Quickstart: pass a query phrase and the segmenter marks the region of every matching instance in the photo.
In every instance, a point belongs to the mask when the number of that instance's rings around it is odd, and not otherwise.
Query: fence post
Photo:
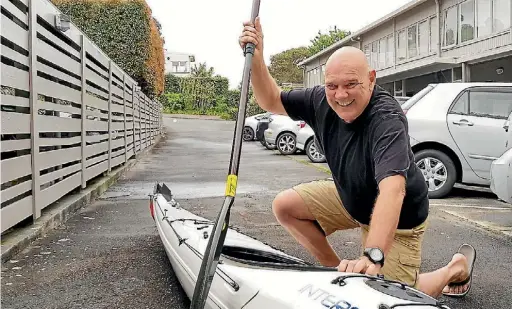
[[[37,70],[36,66],[37,62],[36,47],[37,37],[36,31],[37,21],[36,0],[29,0],[29,56],[29,80],[30,102],[29,102],[31,118],[31,124],[30,128],[31,132],[31,140],[32,184],[32,208],[33,220],[35,220],[41,216],[41,208],[38,203],[40,191],[40,172],[38,164],[39,150],[39,133],[37,125],[38,112],[37,105],[38,95],[35,83],[37,76]]]
[[[111,171],[111,163],[112,141],[112,90],[112,62],[109,58],[109,84],[108,88],[109,92],[108,105],[108,111],[109,115],[108,122],[108,173],[112,172]]]
[[[85,101],[86,87],[86,78],[85,74],[86,64],[86,50],[85,37],[82,33],[80,37],[81,39],[81,90],[81,139],[81,160],[82,172],[81,187],[82,189],[86,188],[86,141],[87,136],[86,131],[86,105]]]
[[[127,147],[127,133],[126,114],[126,76],[127,75],[123,74],[123,108],[124,128],[124,135],[125,155],[125,164],[128,160]]]

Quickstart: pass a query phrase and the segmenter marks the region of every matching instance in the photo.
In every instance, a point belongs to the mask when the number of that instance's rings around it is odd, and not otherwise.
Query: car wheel
[[[429,198],[442,198],[449,194],[455,183],[457,177],[455,164],[449,156],[440,151],[432,149],[426,149],[420,151],[415,154],[415,159],[416,165],[420,170],[426,182],[428,189],[428,194]]]
[[[305,149],[306,154],[310,160],[314,163],[321,163],[325,162],[325,157],[323,153],[318,148],[315,142],[314,137],[307,142]]]
[[[251,127],[245,126],[243,130],[243,140],[246,141],[252,141],[254,138],[254,131]]]
[[[296,146],[296,139],[294,134],[287,132],[285,132],[278,137],[276,141],[276,145],[279,152],[284,155],[290,155],[295,153],[297,149]]]

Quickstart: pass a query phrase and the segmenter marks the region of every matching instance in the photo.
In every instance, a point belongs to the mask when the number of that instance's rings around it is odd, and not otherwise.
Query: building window
[[[368,63],[371,63],[371,56],[370,49],[370,45],[365,45],[364,48],[364,52],[366,56]]]
[[[407,51],[406,46],[406,34],[405,30],[401,30],[398,32],[397,47],[397,57],[398,61],[402,61],[406,59],[406,55]]]
[[[444,16],[444,29],[443,42],[443,46],[450,46],[455,44],[457,40],[457,5],[446,10]]]
[[[428,55],[429,51],[429,22],[430,21],[426,20],[419,23],[419,28],[418,32],[419,40],[418,38],[419,48],[419,54],[423,56],[424,55]]]
[[[382,38],[379,42],[379,68],[385,68],[386,66],[386,38]]]
[[[430,19],[430,53],[435,53],[437,52],[438,36],[438,26],[437,17],[434,17]]]
[[[379,68],[378,67],[378,41],[374,41],[373,43],[372,41],[371,61],[371,66],[375,69]]]
[[[459,43],[462,43],[471,40],[475,38],[474,27],[475,29],[475,4],[474,0],[468,0],[460,4],[459,23],[460,27],[459,32],[460,30],[459,37],[460,38]]]
[[[391,35],[387,37],[387,43],[386,62],[388,66],[394,64],[394,37],[395,36]]]
[[[511,19],[511,0],[494,0],[494,11],[493,9],[494,17],[494,31],[499,32],[510,28],[511,24],[510,25]]]
[[[492,0],[477,0],[477,37],[484,37],[490,35],[492,32]]]
[[[417,46],[417,25],[412,26],[408,28],[408,33],[407,37],[408,37],[407,43],[408,47],[408,58],[413,58],[417,56],[418,55]]]
[[[324,63],[321,67],[320,82],[320,84],[324,85],[325,83],[325,65]]]

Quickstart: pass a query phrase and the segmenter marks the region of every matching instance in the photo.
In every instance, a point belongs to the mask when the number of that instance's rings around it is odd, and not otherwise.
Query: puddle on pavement
[[[172,183],[166,182],[166,184],[171,190],[176,199],[204,198],[205,197],[220,197],[225,195],[225,182],[192,182]],[[146,199],[150,193],[152,193],[155,183],[153,182],[132,182],[121,185],[113,186],[100,197],[100,199],[114,199],[118,198],[125,199]],[[247,184],[239,184],[236,191],[237,195],[264,191],[268,191],[270,189],[266,186]]]
[[[169,143],[172,147],[172,145],[181,145],[186,147],[186,148],[209,149],[231,149],[231,140],[228,141],[224,143],[213,142],[204,140],[200,140],[196,138],[176,138],[171,140]]]

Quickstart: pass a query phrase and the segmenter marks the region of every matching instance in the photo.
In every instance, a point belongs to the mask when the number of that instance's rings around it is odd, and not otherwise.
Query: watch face
[[[383,256],[380,250],[374,249],[370,251],[370,255],[373,260],[375,261],[379,261],[383,259]]]

